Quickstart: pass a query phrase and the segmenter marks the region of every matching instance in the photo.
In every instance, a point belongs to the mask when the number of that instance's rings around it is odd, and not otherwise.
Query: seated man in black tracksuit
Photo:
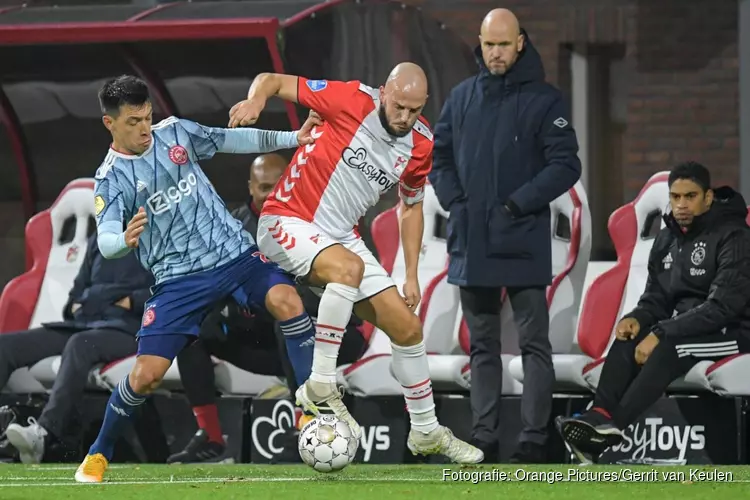
[[[745,221],[748,213],[744,197],[728,187],[711,190],[709,171],[700,164],[690,162],[674,167],[669,177],[671,213],[665,215],[666,227],[658,234],[650,253],[646,288],[635,309],[620,320],[616,328],[616,338],[605,360],[592,409],[577,418],[557,417],[557,426],[569,446],[582,462],[594,461],[607,447],[616,445],[622,438],[622,432],[658,399],[672,382],[685,374],[697,363],[704,360],[717,360],[739,353],[750,352],[750,229]]]
[[[285,339],[272,317],[253,316],[232,302],[215,309],[204,321],[199,341],[178,355],[177,360],[184,389],[197,421],[199,430],[184,450],[169,457],[168,463],[231,462],[222,433],[215,401],[216,393],[211,355],[257,374],[285,377],[291,394],[296,392],[298,379],[305,380],[310,374],[295,374],[287,355]],[[251,166],[249,183],[250,199],[248,203],[232,212],[250,234],[256,236],[260,209],[289,162],[277,154],[265,154],[257,157]],[[351,363],[360,357],[366,346],[358,327],[361,323],[356,317],[352,317],[343,339],[338,364]],[[284,451],[279,459],[285,462],[301,462],[297,449],[297,433],[291,428],[283,443]],[[309,287],[298,286],[297,290],[311,319],[315,322],[320,299]],[[298,430],[311,417],[303,416],[298,423]],[[310,342],[309,349],[311,365],[314,343]]]
[[[0,388],[4,387],[12,373],[18,368],[30,366],[47,357],[62,355],[61,364],[47,403],[38,421],[30,418],[27,426],[12,422],[5,430],[7,440],[19,453],[23,463],[39,463],[51,438],[59,441],[75,407],[82,397],[90,370],[99,363],[103,364],[135,354],[137,349],[135,335],[140,327],[144,304],[150,295],[150,288],[154,283],[152,275],[144,269],[133,254],[121,259],[106,260],[100,254],[95,233],[89,238],[86,253],[63,310],[63,322],[45,323],[40,327],[25,331],[0,334]]]

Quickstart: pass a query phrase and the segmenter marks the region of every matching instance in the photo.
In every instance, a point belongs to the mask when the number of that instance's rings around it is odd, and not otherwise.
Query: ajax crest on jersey
[[[329,83],[325,80],[307,80],[306,83],[308,87],[309,87],[311,91],[316,92],[320,91],[326,88],[328,84]]]
[[[169,157],[172,162],[178,165],[185,165],[188,161],[188,153],[184,146],[179,145],[175,145],[170,148],[168,152]]]
[[[359,445],[358,441],[347,424],[333,415],[321,415],[304,426],[299,435],[298,446],[299,452],[303,462],[317,471],[325,473],[338,471],[343,469],[353,461]]]

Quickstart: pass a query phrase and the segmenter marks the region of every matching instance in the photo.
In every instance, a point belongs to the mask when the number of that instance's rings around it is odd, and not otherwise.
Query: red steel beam
[[[276,37],[276,31],[272,34],[268,34],[265,38],[272,61],[274,72],[282,74],[285,73],[282,56],[281,56]],[[300,128],[300,121],[296,111],[295,104],[289,101],[284,101],[291,127],[294,131]]]
[[[234,19],[137,21],[66,23],[48,23],[13,25],[0,25],[0,44],[11,45],[55,44],[74,43],[100,43],[196,39],[222,39],[263,38],[270,34],[274,36],[279,27],[279,21],[275,18],[239,18]]]

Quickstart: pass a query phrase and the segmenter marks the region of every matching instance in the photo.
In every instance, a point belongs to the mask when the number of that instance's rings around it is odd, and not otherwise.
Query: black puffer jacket
[[[144,269],[138,261],[133,252],[119,259],[106,259],[102,257],[97,244],[97,236],[95,232],[88,240],[86,253],[63,311],[63,321],[43,324],[48,328],[67,329],[74,331],[98,328],[107,328],[116,329],[134,335],[138,332],[144,310],[144,305],[151,295],[150,287],[154,285],[154,279],[150,272]],[[130,310],[115,304],[126,297],[130,298]],[[73,312],[74,303],[80,306]]]
[[[671,214],[664,215],[667,227],[659,233],[650,253],[648,267],[649,275],[645,291],[635,309],[625,317],[637,318],[641,331],[649,329],[660,337],[692,337],[719,333],[724,329],[750,337],[750,229],[746,222],[748,210],[742,195],[728,187],[716,189],[714,203],[709,211],[695,219],[687,231],[683,232]]]

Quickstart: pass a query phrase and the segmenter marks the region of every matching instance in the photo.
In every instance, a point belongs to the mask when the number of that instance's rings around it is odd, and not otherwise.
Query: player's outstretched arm
[[[250,128],[224,129],[224,140],[218,151],[224,153],[239,153],[246,154],[271,152],[283,149],[295,149],[300,146],[315,143],[312,131],[314,127],[322,124],[322,119],[312,111],[300,130],[291,132],[274,131]]]
[[[255,78],[248,91],[247,99],[253,99],[258,98],[267,99],[273,96],[277,96],[284,100],[298,103],[298,76],[294,75],[271,73],[261,73]]]
[[[236,104],[230,111],[229,127],[248,126],[256,123],[260,114],[264,108],[268,99],[273,96],[277,96],[287,101],[298,102],[298,76],[273,73],[260,73],[254,80],[249,89],[247,99]]]
[[[237,129],[224,129],[225,135],[223,143],[217,150],[221,153],[256,154],[268,153],[279,150],[296,148],[300,145],[298,137],[298,132],[278,131],[267,130],[251,128],[241,128]]]

